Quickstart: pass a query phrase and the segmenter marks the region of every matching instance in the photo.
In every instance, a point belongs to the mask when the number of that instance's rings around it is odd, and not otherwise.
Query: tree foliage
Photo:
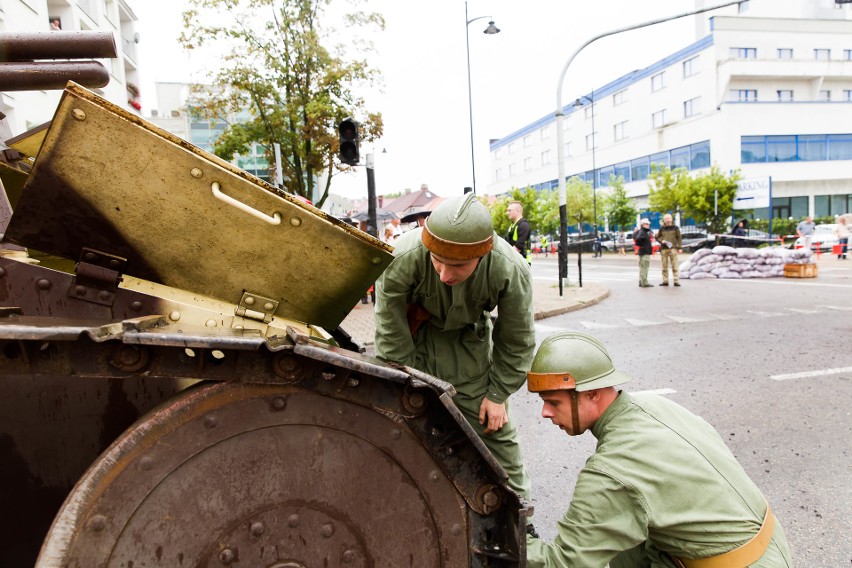
[[[567,181],[566,188],[566,194],[567,222],[569,226],[572,225],[592,223],[594,204],[594,198],[593,189],[591,184],[576,177],[572,177]]]
[[[277,181],[289,192],[311,199],[318,176],[324,173],[327,179],[316,204],[320,207],[327,197],[333,173],[349,167],[338,164],[334,158],[338,150],[337,123],[351,115],[361,122],[361,141],[371,141],[382,134],[381,115],[367,111],[364,99],[354,93],[357,87],[374,84],[381,76],[362,59],[352,59],[342,45],[331,45],[336,33],[325,12],[332,0],[188,0],[190,8],[183,14],[185,29],[180,40],[186,49],[213,48],[224,54],[218,61],[218,67],[209,74],[211,85],[194,85],[191,111],[199,117],[227,121],[227,127],[215,143],[214,152],[228,161],[238,154],[247,154],[254,142],[265,148],[268,162],[274,168],[274,143],[281,145],[283,179]],[[384,29],[382,15],[357,11],[346,15],[335,14],[350,35],[356,28]],[[369,43],[358,43],[355,37],[347,44],[369,49]],[[235,116],[248,113],[248,120],[232,120]]]
[[[634,206],[632,199],[628,197],[624,185],[624,181],[622,176],[612,176],[610,182],[611,191],[606,199],[606,209],[610,226],[616,229],[623,230],[633,226],[638,212]]]
[[[726,176],[715,164],[708,172],[693,178],[682,168],[672,170],[667,167],[654,167],[650,175],[649,191],[649,204],[652,210],[671,213],[678,211],[688,217],[692,217],[697,223],[706,225],[711,232],[724,233],[727,229],[727,220],[732,212],[733,202],[737,189],[737,181],[741,178],[739,170]]]

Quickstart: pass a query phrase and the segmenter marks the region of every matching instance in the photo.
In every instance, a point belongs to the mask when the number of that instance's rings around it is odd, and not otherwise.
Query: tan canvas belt
[[[767,504],[766,514],[760,529],[756,535],[746,543],[735,549],[725,553],[711,557],[699,559],[673,558],[676,564],[682,568],[744,568],[756,562],[765,552],[770,542],[774,529],[775,521],[774,516]]]

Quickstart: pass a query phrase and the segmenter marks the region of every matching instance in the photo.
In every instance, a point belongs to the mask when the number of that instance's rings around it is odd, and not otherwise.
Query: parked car
[[[833,246],[839,243],[838,238],[834,232],[838,224],[831,224],[823,224],[817,225],[811,238],[811,249],[815,251],[830,252]],[[801,248],[804,244],[804,238],[800,237],[795,240],[794,248]]]

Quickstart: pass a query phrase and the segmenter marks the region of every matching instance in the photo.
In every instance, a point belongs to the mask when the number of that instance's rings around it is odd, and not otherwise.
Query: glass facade
[[[741,137],[741,163],[803,161],[852,160],[852,134],[828,134],[826,135],[798,135],[746,136]]]
[[[842,215],[848,212],[852,211],[852,194],[844,195],[820,195],[814,196],[814,216],[818,217]]]

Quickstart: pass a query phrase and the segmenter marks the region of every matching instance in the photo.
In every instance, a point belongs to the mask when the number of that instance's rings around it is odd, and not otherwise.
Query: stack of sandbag
[[[737,248],[721,245],[708,249],[701,249],[692,254],[688,259],[679,266],[680,278],[692,279],[721,278],[733,279],[750,278],[784,277],[784,264],[808,264],[812,262],[812,251],[803,249],[792,250],[781,247],[771,247],[759,249],[749,248]]]

